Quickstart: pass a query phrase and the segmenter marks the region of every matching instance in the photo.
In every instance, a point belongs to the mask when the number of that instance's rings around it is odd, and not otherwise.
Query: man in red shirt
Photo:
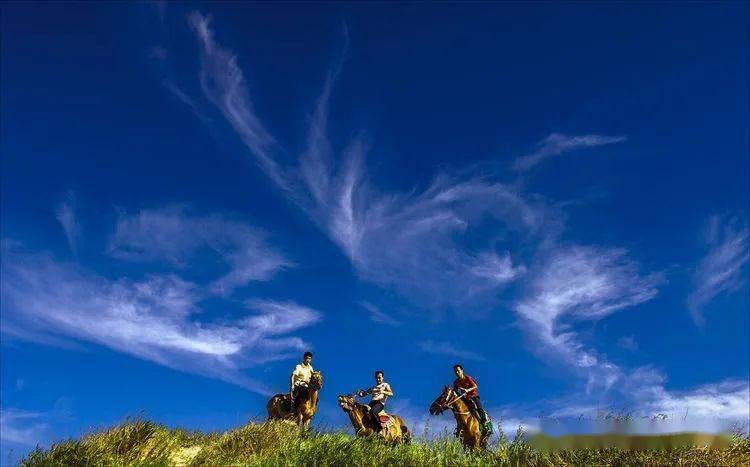
[[[479,420],[483,430],[487,430],[487,416],[482,406],[478,393],[478,385],[474,379],[470,376],[465,374],[462,365],[457,364],[453,367],[456,378],[454,382],[454,389],[460,395],[466,394],[462,397],[467,401],[470,409]]]

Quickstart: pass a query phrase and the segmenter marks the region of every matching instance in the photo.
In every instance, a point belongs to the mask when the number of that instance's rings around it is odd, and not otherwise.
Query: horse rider
[[[302,363],[297,364],[291,375],[290,386],[291,412],[295,412],[295,406],[303,391],[307,391],[314,370],[311,364],[313,354],[308,351],[304,353]]]
[[[468,404],[470,411],[477,417],[480,422],[481,428],[483,432],[487,431],[487,415],[481,403],[478,392],[478,385],[475,379],[465,373],[461,364],[457,364],[453,367],[456,378],[454,385],[454,389],[458,395],[463,397]]]
[[[389,396],[393,396],[393,393],[389,384],[384,381],[384,374],[382,370],[377,370],[374,375],[376,384],[370,388],[364,391],[360,390],[356,391],[359,397],[364,397],[368,394],[372,394],[372,399],[368,404],[370,408],[377,427],[379,428],[379,432],[382,432],[383,427],[380,421],[379,414],[384,410],[385,404]]]

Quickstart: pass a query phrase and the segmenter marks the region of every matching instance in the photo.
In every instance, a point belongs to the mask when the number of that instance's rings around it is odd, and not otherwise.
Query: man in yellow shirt
[[[300,397],[307,394],[309,384],[314,370],[311,364],[313,355],[309,351],[304,353],[302,363],[297,364],[291,376],[290,383],[290,395],[292,406],[292,412],[294,412],[296,403]]]

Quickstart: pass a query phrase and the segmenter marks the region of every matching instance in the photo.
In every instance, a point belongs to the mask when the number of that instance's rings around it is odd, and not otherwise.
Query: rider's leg
[[[482,424],[487,423],[487,419],[486,414],[481,403],[479,396],[470,399],[476,409],[476,414]]]
[[[384,407],[383,403],[379,401],[372,401],[368,404],[371,408],[371,413],[379,430],[381,430],[382,426],[380,422],[379,414],[383,411]]]
[[[291,404],[291,411],[294,412],[296,411],[298,405],[306,394],[307,388],[304,384],[296,384],[293,390]]]
[[[294,412],[295,410],[296,401],[299,396],[299,390],[300,386],[299,385],[295,385],[292,390],[291,394],[291,398],[290,405],[291,412]]]

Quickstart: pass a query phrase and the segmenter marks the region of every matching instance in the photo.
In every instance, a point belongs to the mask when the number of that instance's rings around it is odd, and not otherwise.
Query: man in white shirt
[[[377,370],[375,373],[375,377],[376,385],[364,391],[359,390],[357,394],[361,397],[363,397],[368,394],[372,394],[372,398],[368,405],[370,406],[373,417],[380,430],[382,430],[382,426],[380,422],[379,414],[384,410],[384,406],[389,396],[393,396],[393,393],[389,384],[384,381],[384,375],[382,370]]]
[[[312,358],[312,353],[308,351],[304,353],[302,363],[297,364],[291,376],[290,383],[290,394],[292,405],[292,412],[294,412],[296,403],[300,396],[308,390],[308,386],[314,370],[311,364]]]

